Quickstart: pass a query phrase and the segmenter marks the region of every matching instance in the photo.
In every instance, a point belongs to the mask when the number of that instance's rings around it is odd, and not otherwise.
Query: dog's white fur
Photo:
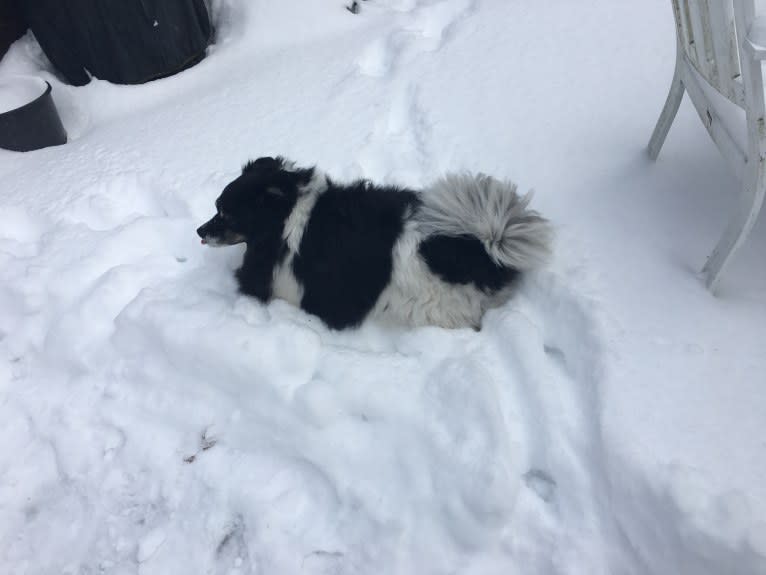
[[[435,325],[447,328],[453,328],[469,326],[476,328],[480,326],[484,311],[490,306],[492,298],[471,284],[459,285],[445,282],[432,273],[418,252],[418,246],[423,237],[418,221],[411,221],[406,224],[404,232],[393,249],[393,270],[391,280],[380,296],[370,315],[379,320],[416,326]]]
[[[471,284],[459,285],[443,281],[431,271],[418,252],[419,243],[429,234],[456,235],[470,234],[480,239],[491,258],[499,265],[523,271],[539,266],[550,254],[551,230],[548,222],[527,207],[532,195],[519,196],[515,184],[484,175],[456,174],[442,177],[420,193],[421,205],[406,215],[404,230],[394,247],[392,278],[369,315],[379,320],[415,326],[434,325],[450,328],[467,326],[480,327],[482,317],[487,309],[501,305],[510,295],[511,287],[494,294],[488,294]],[[299,306],[304,292],[292,271],[292,262],[299,249],[304,230],[317,199],[327,188],[327,178],[316,169],[312,179],[302,190],[295,206],[286,222],[283,235],[289,253],[274,271],[273,295]]]
[[[303,294],[303,289],[292,271],[293,260],[298,251],[304,232],[312,211],[320,194],[328,188],[326,175],[315,169],[314,173],[310,182],[300,190],[300,194],[292,211],[286,220],[282,236],[287,248],[288,252],[282,263],[276,266],[273,276],[273,292],[275,296],[299,307]]]

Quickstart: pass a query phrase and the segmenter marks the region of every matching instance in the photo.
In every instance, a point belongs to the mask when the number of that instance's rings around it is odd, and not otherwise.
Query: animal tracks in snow
[[[402,61],[416,56],[421,53],[437,51],[442,47],[454,26],[471,13],[474,7],[474,0],[441,0],[436,2],[424,2],[412,1],[391,3],[388,9],[399,13],[393,16],[395,22],[388,34],[374,40],[363,51],[358,61],[359,70],[362,74],[374,77],[385,77],[395,72],[396,66]]]
[[[359,153],[358,162],[365,177],[377,180],[383,180],[391,176],[391,171],[396,170],[396,179],[416,183],[420,180],[422,172],[428,170],[430,159],[428,151],[428,142],[430,135],[430,124],[426,113],[419,101],[417,87],[411,83],[393,93],[388,111],[377,122],[365,145]]]
[[[244,518],[238,514],[228,525],[216,548],[215,554],[216,560],[216,574],[224,575],[237,574],[246,575],[258,572],[251,559],[246,539],[248,534]]]
[[[451,0],[429,1],[406,0],[386,4],[392,23],[382,36],[374,39],[362,52],[357,62],[359,73],[386,84],[387,93],[385,106],[359,155],[358,162],[363,176],[378,179],[386,179],[395,172],[397,180],[418,183],[429,170],[431,162],[429,149],[430,121],[423,107],[419,102],[417,81],[403,75],[404,65],[413,61],[420,55],[439,51],[456,25],[473,11],[474,0]]]

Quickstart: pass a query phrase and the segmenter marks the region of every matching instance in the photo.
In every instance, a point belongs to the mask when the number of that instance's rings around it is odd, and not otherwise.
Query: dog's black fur
[[[473,283],[479,289],[489,292],[495,292],[510,284],[518,274],[518,270],[501,266],[490,259],[482,243],[478,238],[468,235],[453,236],[439,235],[434,235],[423,240],[419,247],[419,252],[431,270],[446,283],[464,285]]]
[[[374,306],[380,294],[390,281],[393,267],[392,250],[403,229],[405,211],[415,206],[418,200],[414,192],[392,188],[377,188],[360,181],[348,186],[341,186],[329,181],[327,190],[320,195],[312,212],[293,263],[293,272],[305,290],[300,307],[321,318],[331,327],[338,329],[358,325]]]

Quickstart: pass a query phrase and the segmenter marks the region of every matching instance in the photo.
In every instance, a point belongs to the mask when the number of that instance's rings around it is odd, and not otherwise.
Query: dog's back
[[[340,329],[361,323],[373,307],[392,276],[392,255],[394,246],[402,234],[405,221],[418,205],[417,195],[411,191],[374,186],[362,181],[344,187],[328,181],[328,187],[317,198],[303,233],[299,249],[294,258],[292,270],[304,290],[300,305],[306,311],[320,317],[331,327]]]

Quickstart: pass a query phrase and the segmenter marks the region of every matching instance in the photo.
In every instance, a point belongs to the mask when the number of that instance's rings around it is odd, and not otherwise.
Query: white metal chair
[[[672,0],[677,32],[677,52],[675,70],[669,94],[648,146],[648,154],[654,160],[658,155],[686,91],[712,139],[741,182],[734,212],[722,236],[702,269],[708,289],[714,291],[721,274],[733,254],[745,240],[755,222],[763,201],[766,188],[766,131],[763,76],[760,62],[766,58],[766,22],[756,18],[754,0]],[[744,111],[744,115],[723,113],[714,101],[721,98],[718,93]]]

